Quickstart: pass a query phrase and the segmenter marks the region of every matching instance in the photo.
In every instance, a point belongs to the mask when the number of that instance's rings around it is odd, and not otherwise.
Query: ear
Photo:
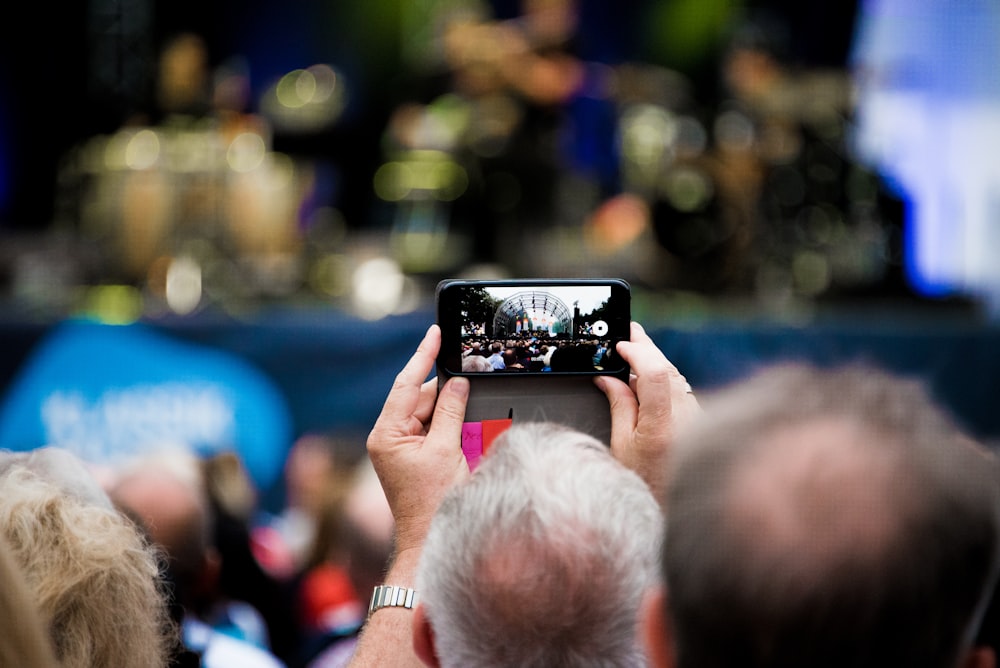
[[[993,648],[986,646],[978,646],[970,649],[963,660],[959,665],[963,668],[995,668],[996,664],[996,657]]]
[[[640,620],[645,648],[652,668],[675,668],[675,650],[672,626],[666,612],[667,595],[665,590],[661,585],[652,590],[645,596],[641,607]]]
[[[433,630],[427,617],[425,606],[419,603],[414,610],[412,626],[413,636],[413,645],[415,653],[424,663],[432,668],[439,668],[440,664],[438,660],[435,646]]]

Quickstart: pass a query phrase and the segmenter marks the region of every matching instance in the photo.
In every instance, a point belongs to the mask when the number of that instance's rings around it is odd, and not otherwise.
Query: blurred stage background
[[[232,353],[262,370],[288,403],[292,432],[370,426],[394,374],[433,318],[433,288],[442,277],[623,277],[634,285],[634,313],[697,387],[717,385],[776,359],[803,358],[829,363],[863,359],[925,378],[968,426],[990,438],[1000,435],[1000,418],[993,409],[1000,359],[995,343],[1000,284],[997,231],[1000,131],[997,109],[1000,12],[991,2],[931,0],[769,0],[374,0],[351,2],[89,0],[4,9],[0,64],[0,391],[20,390],[29,360],[57,325],[80,316],[111,325],[149,327],[182,341]]]

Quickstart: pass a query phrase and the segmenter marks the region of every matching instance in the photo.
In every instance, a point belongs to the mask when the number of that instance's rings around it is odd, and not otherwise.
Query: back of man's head
[[[195,613],[203,612],[203,608],[210,605],[215,594],[217,567],[212,540],[213,518],[196,459],[184,453],[171,452],[137,460],[121,471],[111,488],[111,497],[117,506],[146,530],[150,539],[163,549],[167,560],[168,574],[176,590],[177,603]]]
[[[655,580],[663,519],[657,502],[643,481],[612,458],[607,447],[588,436],[553,424],[512,425],[494,444],[468,483],[451,491],[433,520],[418,569],[417,586],[433,634],[437,657],[442,666],[519,667],[602,666],[638,666],[645,665],[636,629],[639,604],[645,591]]]
[[[668,533],[664,546],[664,571],[679,667],[833,667],[898,666],[938,668],[955,665],[968,649],[997,572],[1000,499],[995,458],[963,435],[918,384],[862,367],[823,371],[801,365],[768,370],[705,401],[705,419],[678,442],[667,500]]]

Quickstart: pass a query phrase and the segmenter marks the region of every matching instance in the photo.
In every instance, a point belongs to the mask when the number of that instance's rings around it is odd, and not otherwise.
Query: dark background
[[[24,2],[5,7],[0,18],[0,240],[44,233],[53,223],[59,161],[71,147],[94,135],[114,132],[130,115],[152,113],[156,55],[166,40],[180,31],[193,31],[206,38],[213,66],[237,55],[246,60],[256,95],[287,71],[323,62],[336,66],[350,82],[350,104],[334,129],[307,137],[275,136],[275,149],[331,159],[342,167],[343,209],[351,227],[361,230],[372,223],[371,177],[380,159],[379,144],[392,108],[414,91],[413,73],[403,59],[406,31],[406,0],[324,1],[226,0]],[[961,309],[902,312],[862,300],[826,319],[810,311],[775,321],[717,318],[718,305],[694,298],[680,304],[683,319],[637,302],[634,313],[696,386],[713,387],[769,361],[788,358],[811,359],[826,364],[852,359],[869,359],[899,371],[923,375],[964,421],[986,437],[1000,434],[993,398],[1000,360],[995,359],[995,331]],[[427,309],[379,322],[365,322],[330,308],[303,310],[279,307],[244,320],[208,312],[160,321],[159,326],[180,337],[230,350],[262,367],[287,393],[299,430],[340,422],[368,423],[374,418],[392,375],[416,344],[433,313]],[[769,16],[779,30],[787,62],[797,67],[842,68],[847,65],[858,2],[851,1],[621,0],[580,0],[582,22],[577,43],[580,56],[604,63],[639,61],[675,68],[687,74],[705,105],[719,96],[719,59],[730,32],[744,16]],[[9,384],[54,320],[29,318],[7,307],[0,317],[0,390]],[[516,0],[492,0],[497,18],[517,16]],[[716,27],[678,48],[708,16]],[[896,304],[908,295],[899,291],[889,294]],[[670,19],[695,18],[691,26]],[[364,377],[364,392],[351,392]]]
[[[168,37],[182,31],[193,31],[206,38],[214,65],[236,55],[246,58],[257,93],[285,71],[319,62],[328,62],[346,73],[353,91],[349,111],[334,131],[316,137],[276,140],[276,147],[347,162],[345,192],[360,194],[344,205],[351,225],[365,227],[370,213],[366,198],[388,112],[407,88],[409,74],[400,60],[401,44],[406,41],[402,0],[277,2],[273,0],[217,1],[92,0],[85,2],[25,2],[8,5],[0,18],[0,231],[28,232],[46,229],[52,221],[58,162],[70,147],[96,134],[113,132],[131,114],[150,111],[156,52]],[[804,66],[843,66],[850,46],[857,2],[845,0],[826,0],[804,3],[787,0],[680,2],[668,0],[581,1],[580,55],[602,62],[643,61],[678,68],[690,76],[707,102],[716,91],[720,33],[711,34],[684,54],[670,47],[670,40],[685,33],[682,25],[656,30],[676,14],[717,15],[736,21],[741,14],[769,13],[784,27],[789,61]],[[516,16],[519,4],[515,0],[492,0],[497,18]]]

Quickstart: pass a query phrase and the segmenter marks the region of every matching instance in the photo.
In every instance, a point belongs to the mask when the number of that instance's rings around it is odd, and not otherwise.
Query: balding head
[[[667,503],[668,527],[664,566],[682,666],[866,666],[871,665],[950,666],[967,643],[984,594],[996,573],[999,500],[995,459],[963,436],[918,386],[869,369],[829,371],[792,367],[772,370],[706,400],[706,418],[678,443]]]
[[[195,468],[180,466],[188,460],[180,460],[172,465],[156,459],[136,463],[121,473],[111,489],[111,496],[115,503],[140,523],[148,533],[151,540],[162,547],[169,557],[171,572],[182,589],[189,588],[204,575],[207,559],[211,557],[212,516],[204,490],[198,483],[196,460],[186,462]]]
[[[867,448],[866,443],[881,438],[869,428],[853,420],[840,417],[820,419],[775,428],[761,436],[755,455],[733,471],[724,498],[727,523],[724,527],[742,545],[747,556],[756,554],[788,572],[796,570],[804,577],[821,577],[820,572],[836,568],[837,562],[884,558],[905,527],[900,517],[909,514],[915,491],[905,475],[900,475],[898,454],[894,448]]]

